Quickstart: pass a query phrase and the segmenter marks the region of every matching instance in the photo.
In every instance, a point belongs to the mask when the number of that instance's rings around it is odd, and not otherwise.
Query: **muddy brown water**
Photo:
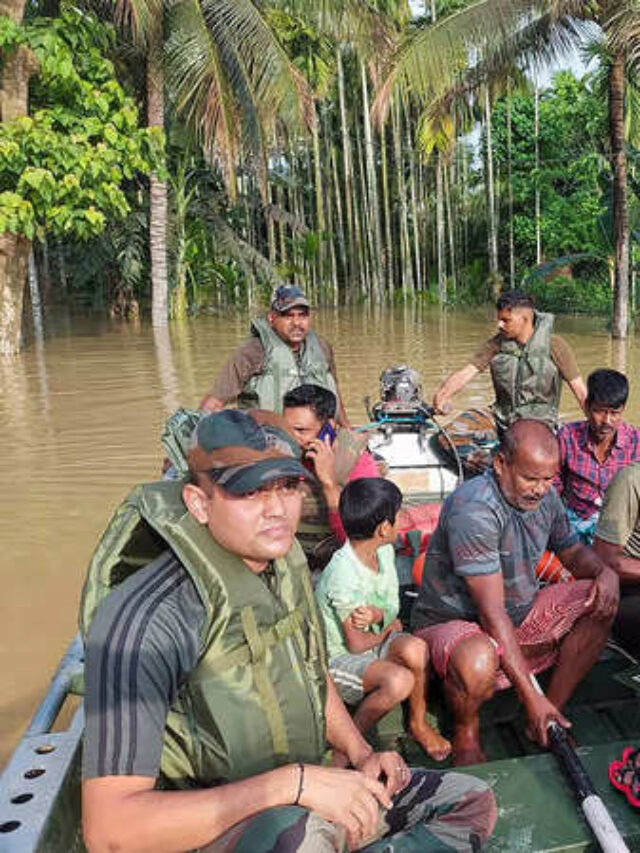
[[[155,478],[162,458],[159,437],[164,420],[178,405],[196,406],[232,348],[246,336],[250,317],[247,313],[195,319],[156,335],[148,326],[82,319],[51,322],[47,339],[11,360],[0,360],[0,559],[2,590],[0,597],[0,766],[5,762],[43,693],[53,669],[76,629],[76,613],[84,571],[97,538],[116,505],[133,484]],[[490,309],[447,313],[418,307],[405,310],[322,310],[315,313],[315,328],[333,343],[346,408],[353,423],[365,421],[364,394],[377,398],[379,372],[391,364],[408,363],[420,371],[427,400],[443,376],[462,364],[493,330],[493,314]],[[611,341],[601,320],[562,318],[555,325],[573,346],[584,376],[595,367],[610,366],[627,371],[633,385],[627,419],[640,424],[640,390],[635,380],[640,364],[639,338],[620,344]],[[483,375],[475,379],[456,400],[457,406],[486,405],[490,398],[489,379]],[[562,402],[563,417],[579,415],[573,396],[565,390]]]

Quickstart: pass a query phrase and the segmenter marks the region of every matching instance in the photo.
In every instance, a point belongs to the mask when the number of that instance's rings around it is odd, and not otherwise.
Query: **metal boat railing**
[[[77,709],[68,728],[62,731],[52,731],[66,699],[82,676],[84,652],[81,639],[78,634],[69,646],[52,680],[48,691],[35,713],[25,733],[0,777],[0,853],[69,853],[77,845],[80,815],[79,790],[79,754],[84,722],[83,706]]]

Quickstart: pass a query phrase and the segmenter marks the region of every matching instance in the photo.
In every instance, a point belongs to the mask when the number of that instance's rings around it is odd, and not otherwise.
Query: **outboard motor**
[[[432,409],[422,400],[422,389],[421,378],[418,372],[407,365],[396,365],[386,369],[380,376],[380,392],[381,400],[374,405],[371,415],[373,421],[382,425],[387,425],[394,431],[419,431],[431,419]]]

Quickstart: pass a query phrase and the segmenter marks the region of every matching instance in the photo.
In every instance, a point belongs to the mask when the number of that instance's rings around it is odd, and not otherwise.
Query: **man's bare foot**
[[[478,735],[474,732],[463,731],[455,733],[453,741],[453,762],[454,766],[462,766],[486,762],[486,756],[482,748]]]
[[[420,745],[425,752],[432,758],[437,761],[443,761],[450,755],[452,748],[451,743],[436,730],[425,721],[422,721],[418,724],[410,724],[409,729],[412,736]]]

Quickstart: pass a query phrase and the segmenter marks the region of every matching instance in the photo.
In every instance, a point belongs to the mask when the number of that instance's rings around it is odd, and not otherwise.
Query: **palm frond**
[[[613,52],[624,54],[631,65],[636,67],[640,62],[640,3],[636,0],[610,0],[605,6],[601,24],[607,36],[607,42]]]
[[[592,24],[578,17],[562,14],[565,9],[574,10],[574,4],[567,2],[548,2],[532,0],[477,0],[466,7],[428,27],[419,30],[405,41],[391,58],[386,78],[376,95],[373,110],[377,124],[385,120],[390,96],[399,87],[410,91],[425,103],[432,103],[458,87],[470,90],[497,76],[504,68],[513,66],[517,58],[525,66],[535,70],[566,54],[576,41],[586,37]]]
[[[293,213],[274,203],[271,203],[264,206],[264,212],[267,219],[287,226],[291,229],[292,233],[298,236],[304,236],[309,233],[309,228],[301,217]]]
[[[158,26],[158,22],[162,22],[164,0],[115,0],[114,11],[114,19],[117,26],[125,32],[129,33],[135,44],[142,50],[147,50],[151,40],[150,35]]]
[[[410,34],[393,54],[389,57],[385,79],[378,91],[373,106],[373,113],[378,124],[385,120],[391,95],[399,87],[411,92],[426,103],[439,95],[471,64],[475,64],[478,56],[483,53],[491,39],[495,39],[498,31],[502,36],[501,42],[505,42],[507,34],[511,35],[517,25],[531,9],[531,0],[476,0],[469,5],[432,25],[421,28]]]
[[[318,31],[338,43],[351,45],[363,58],[367,59],[388,52],[396,41],[396,34],[391,22],[391,15],[379,14],[367,0],[317,0],[313,3],[303,0],[271,0],[270,5],[280,8],[285,8],[290,14],[297,15],[310,22]],[[402,20],[406,14],[406,3],[400,3],[398,19]]]
[[[216,235],[216,249],[235,261],[244,274],[250,279],[256,278],[272,289],[284,283],[282,279],[267,258],[239,236],[230,226],[220,211],[214,206],[209,218]]]
[[[313,121],[315,115],[311,90],[299,71],[295,69],[251,0],[182,0],[169,11],[169,29],[171,36],[166,47],[168,84],[179,109],[198,132],[207,150],[221,161],[228,184],[243,149],[264,174],[266,142],[277,118],[294,127]]]

